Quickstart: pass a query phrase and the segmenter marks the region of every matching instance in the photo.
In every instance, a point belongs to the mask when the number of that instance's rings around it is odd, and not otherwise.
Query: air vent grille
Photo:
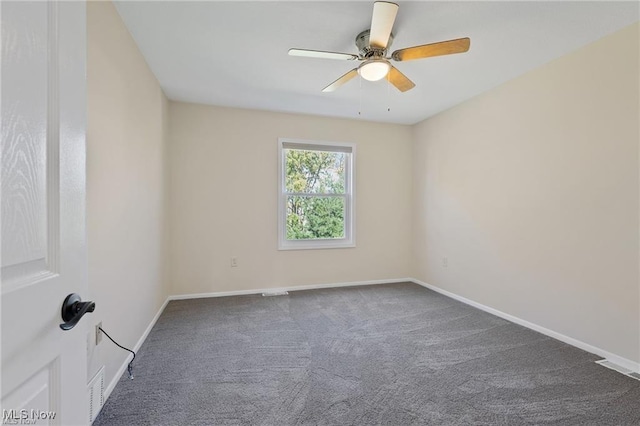
[[[602,360],[596,361],[596,363],[605,367],[613,370],[633,378],[640,381],[640,374],[614,363],[608,360],[604,359]]]
[[[262,293],[262,296],[266,297],[275,296],[281,296],[288,295],[288,292],[286,291],[270,291]]]
[[[90,423],[93,423],[101,409],[104,403],[104,367],[103,365],[93,378],[92,378],[87,387],[89,403],[89,419]]]

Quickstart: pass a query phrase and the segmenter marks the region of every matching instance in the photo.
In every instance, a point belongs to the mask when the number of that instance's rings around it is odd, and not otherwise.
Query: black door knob
[[[70,293],[65,299],[62,305],[61,316],[64,323],[60,324],[60,328],[65,331],[71,330],[87,312],[93,312],[95,309],[95,303],[91,301],[82,302],[80,296],[75,293]]]

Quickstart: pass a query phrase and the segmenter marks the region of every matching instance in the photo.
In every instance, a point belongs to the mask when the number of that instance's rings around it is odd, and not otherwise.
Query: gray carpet
[[[260,295],[174,301],[170,302],[136,357],[134,381],[123,375],[94,425],[485,425],[551,424],[556,425],[640,425],[640,382],[593,363],[598,357],[410,283],[291,292],[288,296],[264,297]]]

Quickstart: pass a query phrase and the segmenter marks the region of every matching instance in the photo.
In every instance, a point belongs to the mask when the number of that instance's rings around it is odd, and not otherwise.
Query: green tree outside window
[[[286,239],[291,240],[316,239],[339,239],[345,237],[345,171],[346,153],[295,149],[285,149],[285,187],[287,195]]]

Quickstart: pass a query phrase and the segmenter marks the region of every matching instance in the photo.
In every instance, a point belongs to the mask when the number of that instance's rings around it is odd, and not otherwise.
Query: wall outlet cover
[[[102,322],[99,322],[95,327],[95,345],[97,346],[102,340],[102,333],[100,330],[101,327],[102,329]]]

